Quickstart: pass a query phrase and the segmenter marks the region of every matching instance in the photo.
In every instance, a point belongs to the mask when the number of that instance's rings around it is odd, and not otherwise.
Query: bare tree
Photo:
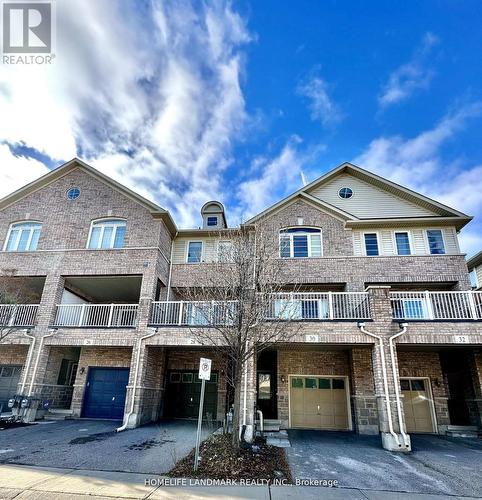
[[[184,305],[184,321],[189,327],[194,338],[202,345],[211,347],[228,359],[227,382],[232,388],[234,393],[234,404],[232,442],[236,450],[240,446],[241,402],[243,375],[248,363],[262,351],[276,342],[287,342],[298,333],[299,328],[291,321],[297,313],[283,283],[282,269],[277,247],[271,239],[265,238],[261,227],[253,228],[242,227],[239,229],[213,233],[217,255],[209,265],[209,270],[203,278],[203,286],[189,289],[180,299],[190,301]],[[293,291],[294,284],[290,283],[290,290]]]
[[[26,286],[26,278],[16,277],[16,269],[3,269],[0,278],[0,343],[4,342],[7,337],[13,333],[20,330],[25,329],[24,323],[26,319],[25,315],[29,314],[28,309],[21,308],[20,304],[30,302],[31,298],[28,291],[28,286]]]

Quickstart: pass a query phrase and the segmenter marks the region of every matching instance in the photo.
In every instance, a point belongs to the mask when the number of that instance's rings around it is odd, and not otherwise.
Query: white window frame
[[[410,230],[396,230],[392,232],[393,236],[393,240],[394,250],[397,256],[408,257],[413,255],[413,246],[411,232]],[[409,246],[410,254],[406,255],[407,254],[399,254],[398,251],[396,236],[397,233],[407,233],[408,235]]]
[[[203,240],[197,239],[195,240],[189,240],[186,242],[185,255],[185,263],[192,265],[199,264],[204,262],[205,243]],[[191,243],[201,243],[201,250],[200,261],[198,262],[189,262],[188,259],[189,251],[189,247]]]
[[[217,261],[223,263],[228,263],[233,262],[232,253],[233,248],[233,244],[232,240],[218,240],[217,243],[217,253],[216,251],[217,257]],[[226,244],[227,242],[230,246],[230,248],[231,256],[228,255],[228,259],[227,260],[225,255],[223,259],[225,260],[221,259],[221,255],[220,250],[222,246],[222,244]]]
[[[216,215],[207,215],[206,218],[206,227],[217,227],[219,223],[219,217]],[[209,220],[210,218],[214,218],[216,219],[216,223],[214,224],[209,224]]]
[[[320,232],[319,233],[301,232],[294,233],[290,233],[282,232],[291,229],[299,229],[301,226],[291,226],[289,227],[281,228],[279,231],[279,258],[284,259],[293,258],[298,259],[315,258],[319,258],[324,256],[323,247],[323,232],[321,228],[312,226],[302,226],[303,228],[310,229],[314,229]],[[293,236],[308,236],[308,257],[294,257],[294,243]],[[311,246],[311,238],[310,236],[315,234],[320,236],[320,256],[313,257],[311,254],[312,249]],[[282,257],[281,252],[281,238],[288,236],[290,239],[290,257]]]
[[[127,228],[127,223],[126,219],[117,217],[108,217],[106,218],[96,219],[92,221],[89,231],[86,247],[86,249],[91,250],[118,250],[124,248],[114,248],[114,244],[117,230],[117,227],[123,227]],[[113,227],[112,235],[109,247],[107,248],[101,248],[105,227]],[[99,246],[96,248],[91,248],[90,245],[91,238],[94,227],[101,227],[101,230],[99,238]],[[124,224],[123,226],[116,224],[109,225],[108,222],[110,221],[123,222]]]
[[[12,231],[16,229],[15,226],[35,224],[40,226],[40,233],[42,229],[42,222],[33,220],[26,220],[24,221],[17,221],[10,224],[5,242],[4,241],[3,251],[7,251],[8,245]],[[30,246],[33,235],[36,228],[34,229],[31,228],[29,231],[30,232],[29,237],[27,241],[27,250],[19,250],[22,252],[33,251],[37,250],[30,250]],[[18,252],[18,245],[20,241],[21,233],[25,230],[23,229],[19,231],[17,239],[15,243],[15,250],[9,250],[9,252]]]
[[[446,255],[447,255],[447,246],[446,242],[443,228],[437,227],[433,228],[426,228],[425,231],[425,242],[427,251],[427,255],[435,256]],[[428,238],[428,231],[440,231],[441,234],[444,247],[444,253],[440,254],[432,254],[430,250],[430,246]]]
[[[362,241],[363,255],[369,257],[378,257],[382,255],[382,249],[380,243],[380,236],[378,231],[364,231]],[[366,245],[365,236],[367,234],[375,234],[376,236],[377,241],[378,255],[367,255]]]

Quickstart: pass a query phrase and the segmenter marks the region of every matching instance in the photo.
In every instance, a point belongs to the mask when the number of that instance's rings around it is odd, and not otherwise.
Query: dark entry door
[[[164,416],[170,418],[186,418],[190,419],[198,417],[201,387],[201,382],[198,378],[198,371],[192,371],[172,370],[167,373],[166,396],[165,403]],[[205,397],[203,409],[203,418],[210,418],[215,420],[217,416],[218,376],[217,372],[211,372],[211,380],[206,382],[205,391]]]
[[[125,401],[126,397],[126,388],[129,378],[129,368],[89,368],[89,371],[83,406],[82,417],[91,418],[122,419],[124,414]]]
[[[268,419],[274,419],[277,417],[276,404],[275,381],[275,377],[273,371],[257,371],[257,409],[263,412],[263,418]]]
[[[2,411],[10,411],[8,408],[8,399],[12,397],[17,391],[17,386],[19,382],[22,366],[20,365],[0,365],[0,407],[4,407]]]

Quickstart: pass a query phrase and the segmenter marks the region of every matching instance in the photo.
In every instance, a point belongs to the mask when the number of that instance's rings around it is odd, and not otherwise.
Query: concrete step
[[[447,428],[446,435],[450,437],[473,438],[477,438],[479,433],[477,426],[465,426],[449,425]]]
[[[73,414],[73,411],[69,409],[57,409],[53,408],[55,409],[49,409],[47,413],[44,415],[44,419],[47,420],[60,420],[71,419]]]
[[[281,421],[280,420],[272,419],[265,419],[263,422],[264,431],[267,432],[272,431],[276,432],[280,430]],[[256,419],[256,427],[259,431],[260,429],[260,421]]]
[[[266,438],[266,444],[277,447],[285,448],[292,447],[286,430],[282,430],[277,432],[267,432],[263,434]]]
[[[447,428],[448,431],[476,431],[478,430],[477,426],[468,426],[452,425],[448,425]]]

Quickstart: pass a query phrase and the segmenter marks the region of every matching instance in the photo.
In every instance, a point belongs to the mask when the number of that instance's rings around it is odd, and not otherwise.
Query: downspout
[[[30,397],[33,391],[33,387],[40,359],[42,352],[43,343],[45,338],[52,336],[56,331],[57,330],[54,330],[41,337],[37,356],[31,380],[27,397]]]
[[[32,339],[31,348],[29,351],[29,355],[28,356],[24,374],[23,381],[21,387],[20,394],[23,394],[28,376],[28,374],[36,343],[36,338],[34,335],[30,335],[29,332],[31,330],[27,330],[24,334],[28,338]]]
[[[395,352],[393,340],[404,334],[407,330],[407,324],[405,323],[400,324],[401,331],[394,335],[389,338],[389,345],[391,358],[393,378],[394,380],[396,400],[398,418],[400,430],[404,441],[405,447],[409,448],[409,437],[405,430],[405,423],[402,417],[401,398],[400,399],[399,385],[397,373],[395,366]]]
[[[166,301],[169,301],[170,297],[171,279],[172,270],[173,256],[174,245],[174,241],[172,241],[171,245],[171,249],[169,267],[169,271],[167,288],[167,292]]]
[[[140,365],[140,358],[142,343],[142,341],[153,336],[157,333],[157,329],[151,333],[140,338],[138,343],[136,365],[132,390],[131,403],[129,412],[125,418],[124,417],[124,422],[122,426],[116,429],[116,432],[124,431],[127,427],[130,418],[134,412],[135,398],[135,392],[136,394],[138,376]]]
[[[386,362],[385,358],[383,341],[382,337],[367,331],[364,323],[358,323],[358,328],[359,326],[361,332],[366,334],[378,340],[379,342],[381,358],[382,370],[383,379],[384,383],[385,401],[388,421],[389,431],[392,436],[400,448],[402,446],[399,439],[398,435],[394,432],[391,411],[390,404],[390,400],[387,375]]]

